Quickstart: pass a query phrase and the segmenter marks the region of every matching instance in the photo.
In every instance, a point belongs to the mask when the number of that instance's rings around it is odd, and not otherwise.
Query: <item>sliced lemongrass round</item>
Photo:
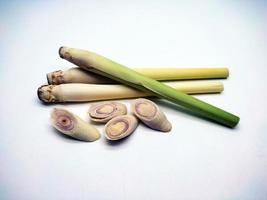
[[[94,141],[100,138],[100,134],[97,129],[88,123],[77,116],[68,111],[64,109],[58,108],[54,108],[51,113],[51,122],[54,127],[59,131],[64,134],[77,139],[85,141]]]
[[[158,130],[163,132],[167,132],[171,130],[172,126],[170,122],[167,119],[165,115],[159,108],[155,103],[147,99],[141,98],[134,100],[134,102],[132,104],[132,110],[135,116],[138,118],[149,127],[153,129]]]
[[[107,139],[112,140],[118,140],[126,137],[133,133],[136,128],[138,124],[138,122],[136,118],[134,116],[130,115],[123,115],[115,117],[108,122],[105,126],[105,135]]]
[[[89,110],[89,115],[91,120],[97,122],[101,123],[105,123],[107,122],[111,119],[117,116],[123,115],[127,114],[127,109],[125,105],[121,103],[117,102],[102,102],[91,106]]]

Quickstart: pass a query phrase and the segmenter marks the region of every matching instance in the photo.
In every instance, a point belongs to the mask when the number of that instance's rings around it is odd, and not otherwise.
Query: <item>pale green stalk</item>
[[[138,89],[145,91],[149,91],[153,93],[157,96],[168,100],[176,104],[184,107],[204,117],[222,124],[227,126],[232,127],[236,126],[239,121],[239,117],[232,114],[189,95],[178,91],[160,82],[147,77],[133,70],[115,62],[104,57],[88,51],[72,48],[62,47],[58,50],[61,57],[69,61],[86,70],[91,71],[118,81]]]

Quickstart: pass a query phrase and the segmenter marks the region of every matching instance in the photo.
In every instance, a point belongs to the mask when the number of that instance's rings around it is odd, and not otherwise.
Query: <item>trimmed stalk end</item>
[[[46,76],[48,84],[52,84],[52,75],[53,71],[52,73],[47,73]]]
[[[220,85],[219,93],[223,92],[224,90],[224,86],[225,85],[221,84]]]
[[[69,61],[79,66],[77,63],[73,62],[72,56],[70,52],[71,48],[65,47],[63,46],[59,48],[59,53],[60,57]]]
[[[238,124],[240,120],[240,117],[236,116],[235,117],[235,121],[234,121],[232,125],[231,123],[231,128],[235,128]]]
[[[228,68],[227,67],[225,68],[226,72],[226,78],[228,78],[230,73]]]
[[[63,46],[59,48],[59,54],[61,58],[66,58],[64,56],[65,52],[65,48],[67,48]]]
[[[40,100],[45,103],[55,102],[55,98],[52,96],[51,91],[53,86],[51,85],[43,85],[39,87],[37,91],[37,95],[39,99]]]
[[[56,70],[58,71],[51,72],[46,74],[48,84],[55,85],[63,84],[64,82],[63,71],[61,70]]]

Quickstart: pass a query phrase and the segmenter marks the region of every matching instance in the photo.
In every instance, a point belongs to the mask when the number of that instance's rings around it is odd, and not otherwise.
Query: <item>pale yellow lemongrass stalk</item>
[[[151,96],[155,95],[150,92],[146,92],[123,85],[113,84],[89,84],[73,83],[68,84],[54,85],[47,85],[41,86],[38,90],[38,96],[41,101],[49,103],[52,102],[85,102],[101,100],[118,99],[133,98]],[[175,89],[175,90],[184,92],[190,94],[217,93],[222,92],[224,88],[222,82],[216,81],[184,81],[182,82],[171,82],[165,83],[168,85]]]
[[[229,72],[227,68],[135,68],[134,70],[140,73],[156,80],[162,80],[160,81],[169,80],[176,80],[197,79],[203,79],[222,78],[226,78],[229,76]],[[48,84],[52,84],[54,85],[68,83],[90,83],[95,84],[112,83],[116,83],[116,81],[100,75],[90,72],[83,70],[84,69],[74,67],[66,70],[58,70],[47,74],[47,78]]]

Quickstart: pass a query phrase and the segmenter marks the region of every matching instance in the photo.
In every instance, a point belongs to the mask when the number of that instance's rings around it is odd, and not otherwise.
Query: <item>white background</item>
[[[97,199],[193,199],[262,200],[267,198],[267,77],[267,3],[263,1],[114,1],[94,1],[12,1],[0,2],[0,79],[1,89],[0,112],[0,199]],[[167,134],[150,130],[141,124],[133,135],[119,143],[109,144],[104,137],[93,143],[81,142],[64,137],[56,132],[49,124],[49,114],[52,108],[59,105],[48,106],[41,104],[36,95],[37,88],[46,82],[46,72],[67,68],[72,65],[58,57],[58,48],[63,45],[91,50],[128,66],[188,67],[193,66],[229,66],[230,77],[223,81],[226,89],[222,94],[208,95],[198,95],[199,98],[240,116],[240,124],[233,130],[187,114],[174,109],[168,104],[157,101],[173,125],[173,130]],[[87,113],[90,103],[60,105],[88,121]],[[103,126],[96,127],[103,133]],[[129,105],[130,100],[122,101]]]

